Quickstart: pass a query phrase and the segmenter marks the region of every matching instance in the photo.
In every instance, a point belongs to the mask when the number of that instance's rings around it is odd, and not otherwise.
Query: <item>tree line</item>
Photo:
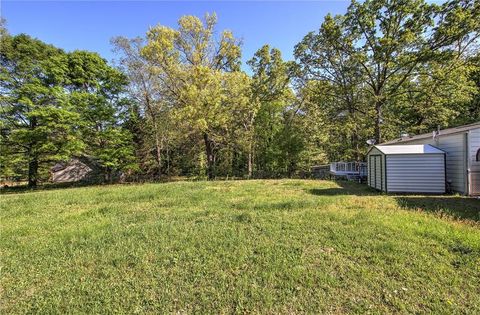
[[[174,176],[263,178],[305,176],[312,165],[338,160],[362,160],[368,147],[366,140],[373,139],[378,143],[405,133],[427,132],[439,125],[446,127],[480,120],[480,57],[479,53],[480,7],[478,1],[452,0],[439,5],[417,0],[368,0],[360,3],[353,1],[344,15],[327,15],[317,31],[307,34],[294,48],[295,61],[285,61],[278,49],[264,45],[247,61],[248,73],[241,66],[241,41],[230,32],[216,30],[217,16],[208,14],[203,19],[193,16],[180,17],[176,28],[160,25],[150,28],[144,37],[133,38],[117,37],[111,40],[118,60],[110,65],[96,53],[84,51],[66,52],[24,34],[13,36],[8,34],[3,22],[0,31],[0,103],[0,180],[27,180],[30,187],[48,179],[51,165],[78,155],[92,156],[102,164],[107,182],[114,172],[122,171],[129,180],[153,180]]]

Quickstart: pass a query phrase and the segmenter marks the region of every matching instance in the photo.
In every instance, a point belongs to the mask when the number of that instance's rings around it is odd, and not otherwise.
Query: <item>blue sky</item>
[[[219,20],[218,29],[231,29],[237,37],[243,38],[243,61],[248,60],[258,48],[267,43],[281,50],[285,59],[292,59],[293,47],[310,31],[317,30],[327,13],[337,14],[345,12],[350,1],[215,1],[48,1],[9,1],[1,0],[1,15],[7,19],[7,26],[11,34],[25,33],[66,50],[84,49],[97,52],[110,61],[114,56],[111,51],[110,38],[119,35],[130,37],[143,36],[149,27],[159,23],[174,27],[179,17],[191,14],[201,16],[206,12],[216,12]]]

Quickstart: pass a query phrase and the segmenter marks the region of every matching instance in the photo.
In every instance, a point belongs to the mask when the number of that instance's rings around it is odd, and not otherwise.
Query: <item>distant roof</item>
[[[382,153],[390,155],[395,154],[441,154],[445,153],[445,152],[431,145],[426,144],[427,145],[379,145],[373,146],[382,152]]]
[[[88,166],[93,169],[95,168],[99,170],[102,166],[101,165],[96,158],[86,155],[78,155],[80,156],[75,156],[70,159],[71,160],[57,162],[54,166],[50,168],[50,171],[55,173],[56,172],[62,171],[64,169],[68,166],[79,161],[80,162]]]
[[[462,132],[464,132],[473,129],[480,128],[480,121],[470,124],[456,127],[440,130],[439,136],[440,136]],[[421,139],[430,138],[433,136],[432,132],[423,134],[399,138],[389,141],[381,143],[383,144],[381,145],[387,144],[391,144],[404,142],[408,142],[414,140]]]

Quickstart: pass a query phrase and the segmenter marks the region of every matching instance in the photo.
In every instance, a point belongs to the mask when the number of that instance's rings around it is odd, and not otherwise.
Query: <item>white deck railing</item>
[[[330,164],[330,172],[333,174],[337,175],[356,174],[363,176],[367,176],[367,164],[364,162],[334,162]]]

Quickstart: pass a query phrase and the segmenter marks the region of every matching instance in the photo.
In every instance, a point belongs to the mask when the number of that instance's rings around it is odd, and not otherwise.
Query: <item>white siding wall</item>
[[[443,154],[422,154],[420,155],[387,155],[387,165],[386,169],[387,173],[387,192],[408,192],[431,193],[445,193],[445,181],[444,158]]]
[[[447,180],[451,181],[451,186],[453,190],[462,193],[466,193],[467,191],[466,186],[467,176],[466,156],[465,137],[465,133],[439,136],[435,142],[432,138],[422,139],[399,143],[397,144],[404,144],[408,145],[413,144],[430,144],[443,150],[447,153],[446,157],[447,171]]]
[[[476,129],[470,130],[469,137],[469,156],[470,178],[470,195],[480,195],[480,162],[476,161],[476,154],[480,147],[480,128]]]
[[[476,129],[474,129],[470,131],[469,136],[469,151],[470,169],[473,171],[480,171],[480,162],[476,162],[476,154],[477,152],[480,148],[480,128]]]

